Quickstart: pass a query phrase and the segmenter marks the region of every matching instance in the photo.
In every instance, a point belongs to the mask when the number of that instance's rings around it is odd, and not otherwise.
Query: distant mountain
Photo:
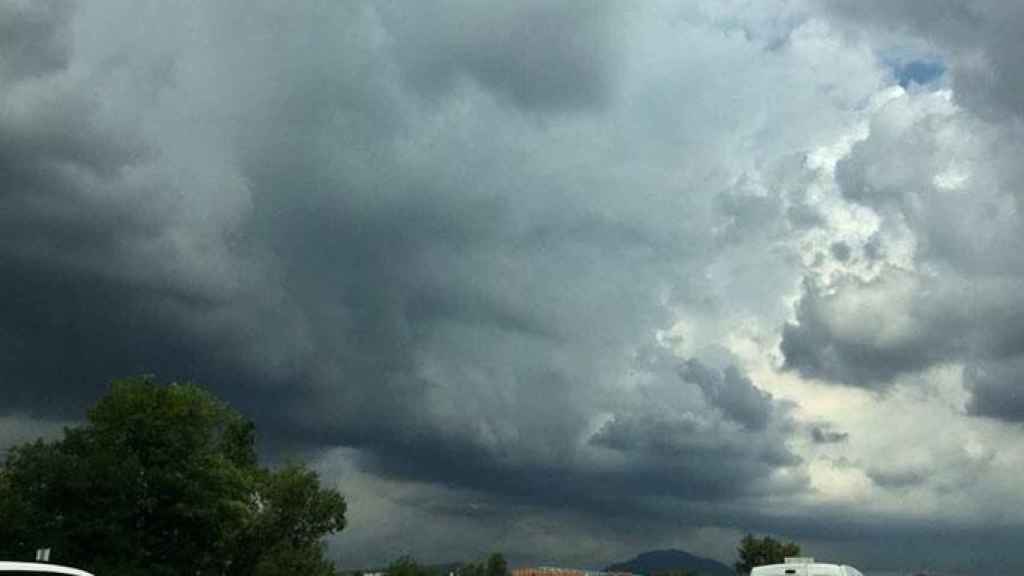
[[[626,572],[649,575],[672,570],[684,569],[692,571],[704,576],[735,576],[735,571],[730,567],[718,561],[693,555],[681,550],[671,549],[645,552],[626,562],[610,565],[604,570],[610,572]]]

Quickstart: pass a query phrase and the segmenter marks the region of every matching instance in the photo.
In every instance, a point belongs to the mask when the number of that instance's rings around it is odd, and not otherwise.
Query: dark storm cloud
[[[0,246],[0,370],[11,439],[23,439],[33,423],[76,419],[112,378],[142,372],[205,383],[257,421],[262,445],[280,459],[344,448],[369,483],[413,483],[396,515],[419,509],[423,524],[470,518],[459,527],[501,539],[499,525],[526,513],[556,519],[538,539],[558,533],[566,516],[578,534],[634,531],[660,538],[699,526],[815,532],[851,514],[846,508],[827,517],[778,504],[810,493],[810,482],[798,449],[808,430],[794,420],[795,406],[763,391],[738,360],[718,351],[726,334],[771,309],[764,338],[784,319],[794,268],[783,219],[802,232],[825,221],[827,213],[799,194],[815,178],[800,161],[805,151],[845,131],[849,109],[877,89],[874,64],[855,52],[847,58],[824,27],[774,15],[786,3],[755,9],[750,22],[770,22],[771,54],[715,14],[717,3],[696,19],[651,9],[643,34],[610,3],[390,4],[320,2],[298,11],[256,2],[139,7],[113,1],[81,6],[69,23],[63,10],[33,9],[15,66],[5,62],[0,90],[0,222],[7,234]],[[809,290],[783,341],[787,365],[809,374],[871,383],[922,364],[911,359],[925,345],[904,336],[894,354],[869,322],[851,333],[833,331],[832,295]],[[383,560],[411,529],[403,524],[388,542],[366,536],[366,557]],[[872,518],[855,530],[839,526],[836,537],[859,537],[878,524]],[[377,537],[393,529],[384,521],[352,528]],[[552,558],[575,558],[561,539],[550,547]],[[683,337],[660,341],[678,321]],[[946,326],[932,319],[915,336]],[[820,428],[821,439],[838,441],[841,434]],[[789,205],[776,190],[799,197]]]
[[[79,417],[82,406],[98,396],[111,378],[166,368],[182,360],[180,345],[169,338],[173,333],[142,315],[147,297],[142,297],[130,286],[119,285],[92,274],[15,263],[5,258],[0,267],[4,278],[17,278],[17,282],[3,282],[0,294],[7,306],[4,325],[0,332],[3,349],[0,360],[4,375],[4,411],[30,411],[41,416],[71,419]],[[167,362],[159,362],[161,356],[167,357]]]
[[[664,498],[684,506],[688,502],[723,501],[771,492],[790,492],[803,488],[803,478],[797,474],[790,480],[774,480],[776,472],[799,466],[801,460],[785,445],[793,426],[788,413],[790,407],[757,390],[744,375],[731,365],[723,373],[692,360],[673,369],[663,363],[675,363],[663,352],[654,352],[659,358],[637,367],[653,378],[649,393],[664,399],[668,406],[635,405],[632,409],[618,408],[580,447],[571,441],[585,432],[587,421],[580,407],[568,401],[569,383],[553,381],[555,375],[535,374],[541,391],[535,401],[519,399],[515,421],[504,424],[516,427],[515,443],[492,443],[478,434],[490,434],[478,414],[466,409],[458,418],[478,431],[476,436],[460,426],[430,420],[410,409],[402,426],[386,425],[375,429],[372,419],[342,424],[340,428],[320,427],[325,436],[314,440],[328,444],[341,441],[367,450],[360,462],[368,470],[390,477],[440,483],[499,496],[504,502],[530,506],[571,505],[574,509],[596,514],[632,515],[646,507],[649,500]],[[711,396],[705,405],[699,399],[709,393],[689,386],[697,373],[704,379],[704,385],[715,391],[727,386],[753,388],[723,397]],[[735,421],[737,414],[715,415],[730,402],[738,402],[739,415],[755,422]],[[744,406],[745,394],[755,394],[754,406]],[[677,389],[684,396],[675,398],[663,389]],[[489,417],[499,421],[505,416],[494,413]],[[393,404],[392,411],[402,410],[401,404]]]
[[[864,257],[871,262],[876,262],[882,259],[884,255],[884,250],[881,239],[877,234],[873,234],[863,246]]]
[[[142,78],[154,85],[127,93],[83,90],[61,67],[45,70],[61,89],[0,115],[4,213],[10,236],[3,249],[4,301],[15,307],[6,317],[4,364],[12,392],[4,409],[63,419],[100,394],[110,378],[142,372],[206,383],[254,416],[278,445],[295,447],[352,446],[364,450],[363,465],[382,474],[457,485],[548,505],[570,497],[583,509],[596,509],[615,499],[626,510],[637,490],[684,500],[745,494],[776,470],[799,462],[784,446],[789,431],[774,402],[734,366],[720,372],[689,363],[683,381],[671,360],[640,368],[663,401],[625,410],[611,408],[629,400],[615,382],[631,347],[646,340],[667,313],[656,293],[678,273],[678,261],[699,251],[678,241],[702,235],[698,216],[653,222],[600,177],[581,183],[578,167],[551,165],[547,154],[527,155],[533,146],[551,145],[545,133],[507,124],[505,134],[487,134],[512,113],[481,98],[469,101],[477,115],[462,116],[442,94],[425,110],[398,91],[407,76],[470,75],[484,88],[536,112],[603,101],[612,78],[610,14],[588,5],[581,22],[574,7],[538,3],[491,11],[465,5],[464,22],[435,15],[377,14],[366,5],[324,7],[315,23],[254,5],[231,46],[193,67],[166,61],[191,57],[154,39],[149,52],[129,57],[115,46],[110,80],[125,66],[166,72]],[[664,407],[702,413],[698,434],[668,438],[674,458],[641,441],[647,416]],[[239,92],[255,96],[229,103],[235,114],[258,122],[219,118],[201,126],[190,123],[192,106],[219,106]],[[308,26],[352,47],[312,53],[287,30]],[[187,27],[191,47],[202,43],[234,16],[211,9],[206,21]],[[651,181],[647,201],[653,206],[679,206],[674,189]],[[207,75],[230,68],[233,89],[221,94]],[[653,421],[680,433],[683,420],[661,414]],[[137,113],[148,119],[140,125],[120,124],[115,119]],[[589,442],[597,413],[612,417]],[[36,77],[23,80],[18,90],[42,90]],[[260,58],[259,67],[238,67],[239,58]],[[606,210],[592,210],[587,203],[603,196]],[[625,422],[640,434],[626,445]],[[393,55],[404,63],[398,71],[384,65]],[[373,44],[377,32],[397,43]],[[506,165],[509,154],[521,155],[519,165]],[[109,107],[100,96],[126,99]],[[213,146],[236,145],[229,154]]]
[[[6,308],[0,338],[3,343],[2,363],[5,376],[5,410],[37,409],[49,403],[48,413],[70,415],[110,374],[96,368],[120,355],[105,356],[87,344],[98,336],[82,332],[99,327],[117,327],[99,337],[109,349],[132,348],[130,333],[132,287],[113,282],[98,270],[109,265],[120,244],[159,225],[158,219],[148,220],[133,208],[88,192],[91,188],[112,182],[114,173],[132,163],[132,148],[91,122],[90,102],[69,89],[34,100],[20,110],[14,106],[0,113],[0,225],[4,230],[4,240],[0,247],[0,273],[5,280],[0,288]],[[4,41],[19,42],[17,50],[4,51],[6,66],[31,67],[31,74],[22,74],[6,82],[4,97],[15,99],[8,91],[62,70],[66,62],[67,10],[54,3],[15,3],[0,5],[0,26],[15,26],[19,34],[3,35]],[[81,355],[76,344],[93,349]]]
[[[766,442],[750,437],[735,436],[731,438],[727,429],[711,431],[695,422],[685,421],[661,421],[626,417],[609,420],[591,440],[592,445],[620,453],[630,460],[629,470],[623,473],[624,479],[640,474],[640,481],[622,482],[624,488],[642,490],[646,496],[666,496],[695,501],[720,500],[744,496],[754,490],[778,468],[796,465],[800,461],[774,439]],[[610,495],[606,489],[597,494]]]
[[[68,65],[70,36],[69,22],[73,7],[70,2],[10,2],[0,5],[0,64],[8,69],[9,74],[3,78],[3,94],[8,105],[0,116],[0,170],[4,178],[3,201],[17,203],[19,210],[37,209],[44,212],[76,200],[70,190],[83,187],[89,177],[106,177],[131,163],[141,142],[132,140],[129,135],[93,121],[94,104],[89,97],[60,85],[37,91],[33,88],[63,72]],[[66,208],[68,216],[85,211],[83,219],[114,207],[81,205]],[[5,221],[5,230],[18,222]]]
[[[690,360],[681,371],[681,377],[686,381],[696,383],[704,393],[709,403],[722,411],[725,416],[749,430],[753,431],[764,430],[774,409],[771,396],[753,385],[751,380],[738,371],[735,366],[729,366],[722,372],[712,370],[698,362]]]
[[[834,444],[847,442],[849,438],[849,433],[832,430],[828,425],[812,425],[810,429],[811,440],[817,444]]]
[[[842,242],[833,242],[830,247],[830,252],[835,259],[841,262],[846,262],[850,259],[851,253],[851,248],[846,244]]]
[[[929,473],[926,471],[909,469],[892,471],[873,469],[869,469],[867,472],[868,477],[876,484],[882,487],[892,489],[902,489],[922,485],[928,480]]]
[[[885,572],[881,567],[906,566],[908,570],[915,570],[925,566],[938,572],[1006,573],[1017,570],[1018,560],[1006,551],[1022,526],[1018,523],[1001,524],[990,522],[944,522],[926,521],[895,514],[876,514],[871,522],[856,519],[856,507],[826,506],[817,507],[818,522],[807,516],[795,516],[777,519],[771,526],[772,533],[783,534],[801,543],[804,549],[813,551],[815,557],[844,558],[856,559],[855,566]],[[878,545],[886,541],[890,545]]]
[[[924,369],[962,350],[960,342],[943,325],[954,326],[957,318],[925,317],[919,322],[908,322],[904,319],[891,317],[884,309],[878,309],[876,303],[887,298],[907,297],[903,287],[887,285],[884,281],[865,282],[854,278],[846,278],[836,293],[828,293],[809,282],[805,282],[802,296],[797,306],[795,323],[787,323],[783,329],[781,346],[786,368],[795,370],[808,377],[872,388],[883,388],[899,375]],[[911,305],[930,312],[931,302],[911,293]],[[898,332],[890,336],[895,322],[900,322]],[[855,297],[843,299],[849,293]],[[858,299],[864,293],[867,297]]]
[[[489,5],[461,0],[451,0],[438,4],[424,5],[401,3],[385,5],[382,11],[384,25],[396,41],[397,55],[405,75],[415,86],[432,93],[449,90],[467,78],[518,106],[532,110],[563,109],[598,105],[610,97],[615,75],[615,29],[624,24],[623,16],[613,4],[563,0],[549,2],[533,0],[499,5]]]
[[[6,82],[16,81],[23,78],[37,76],[65,67],[69,59],[69,23],[74,7],[73,2],[62,0],[15,0],[0,4],[0,79]]]
[[[4,374],[4,413],[24,413],[43,418],[80,418],[82,407],[99,396],[112,378],[154,372],[184,379],[205,376],[214,386],[225,378],[220,353],[188,328],[189,321],[215,313],[222,295],[200,274],[202,256],[185,264],[175,249],[175,237],[182,234],[179,196],[172,179],[162,179],[146,173],[156,156],[138,132],[105,122],[95,95],[67,80],[65,59],[51,58],[56,46],[67,49],[69,6],[62,3],[12,3],[0,5],[19,32],[33,35],[8,53],[9,57],[46,63],[32,67],[32,73],[9,78],[0,91],[8,105],[0,113],[0,225],[5,232],[0,248],[0,300],[4,302],[4,322],[0,330],[0,369]]]
[[[1024,422],[1024,385],[1021,381],[1024,367],[1024,357],[1016,356],[1007,359],[969,364],[965,369],[965,383],[971,395],[966,406],[968,413],[980,416],[985,416],[1013,422]]]
[[[0,113],[0,224],[5,233],[0,246],[0,296],[4,309],[0,332],[1,418],[18,425],[5,426],[0,442],[5,446],[31,439],[36,434],[53,437],[62,423],[76,423],[115,378],[153,373],[161,380],[194,380],[209,387],[248,414],[260,414],[268,406],[287,407],[297,394],[284,389],[298,371],[273,366],[284,346],[253,348],[268,325],[285,340],[294,322],[266,304],[276,298],[273,286],[261,285],[256,298],[246,275],[245,253],[236,253],[234,263],[225,260],[220,234],[208,225],[218,220],[214,200],[191,206],[187,195],[196,193],[195,180],[173,165],[174,159],[135,127],[127,127],[105,115],[104,84],[89,86],[96,78],[77,78],[64,67],[54,67],[0,86],[0,96],[7,105]],[[263,421],[270,436],[262,444],[273,451],[290,441],[273,437],[273,420]],[[114,105],[117,116],[131,117],[138,103],[129,101]],[[217,182],[217,192],[231,193],[231,181]]]

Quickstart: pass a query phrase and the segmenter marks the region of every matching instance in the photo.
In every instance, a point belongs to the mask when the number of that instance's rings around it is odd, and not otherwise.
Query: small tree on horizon
[[[786,557],[795,557],[801,555],[801,547],[793,541],[784,543],[769,536],[758,538],[749,533],[742,539],[737,549],[738,559],[734,566],[737,574],[744,575],[749,574],[753,567],[770,564],[782,563]]]
[[[470,562],[459,567],[457,571],[458,576],[508,576],[509,572],[507,562],[502,553],[494,552],[486,560],[478,563]]]
[[[438,571],[419,564],[415,560],[411,555],[403,555],[394,561],[387,567],[386,572],[388,576],[441,576]]]
[[[508,567],[507,562],[501,553],[492,553],[487,561],[486,568],[486,576],[508,576]]]

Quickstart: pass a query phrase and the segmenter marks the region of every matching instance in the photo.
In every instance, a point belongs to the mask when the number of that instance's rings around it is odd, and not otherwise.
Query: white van
[[[90,573],[77,569],[59,565],[46,563],[18,562],[12,562],[0,561],[0,576],[30,576],[57,575],[86,576],[94,576]]]
[[[786,558],[784,564],[774,564],[754,567],[751,571],[750,576],[863,576],[861,572],[851,566],[838,564],[818,563],[812,558]]]

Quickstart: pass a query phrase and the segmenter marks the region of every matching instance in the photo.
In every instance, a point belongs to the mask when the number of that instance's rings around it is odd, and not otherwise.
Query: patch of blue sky
[[[918,58],[916,59],[886,59],[885,63],[890,69],[894,78],[902,87],[907,88],[915,84],[921,86],[931,85],[941,81],[947,69],[941,58]]]

